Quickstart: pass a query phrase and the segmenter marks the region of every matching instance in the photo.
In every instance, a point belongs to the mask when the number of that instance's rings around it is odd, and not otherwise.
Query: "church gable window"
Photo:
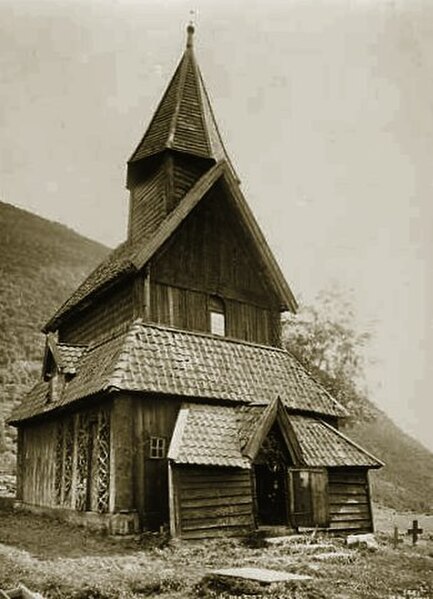
[[[225,309],[224,302],[219,298],[215,296],[212,296],[209,301],[209,310],[210,332],[215,335],[225,336],[226,332],[226,326]]]

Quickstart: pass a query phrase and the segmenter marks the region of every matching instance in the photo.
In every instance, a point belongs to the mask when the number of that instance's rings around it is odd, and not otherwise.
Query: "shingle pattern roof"
[[[62,397],[52,405],[52,409],[102,391],[113,390],[138,391],[182,396],[192,398],[225,400],[240,403],[266,404],[279,395],[285,406],[293,409],[337,416],[347,415],[346,410],[327,393],[323,387],[316,383],[293,356],[284,350],[202,334],[183,331],[155,325],[147,325],[139,320],[132,324],[128,330],[89,348],[82,356],[77,365],[77,374],[66,386]],[[38,410],[27,413],[26,399],[13,415],[13,419],[21,419],[36,415]]]
[[[135,162],[167,148],[206,158],[212,158],[217,161],[224,159],[231,164],[224,147],[198,65],[197,65],[192,47],[187,47],[142,139],[133,154],[129,162]]]
[[[347,437],[329,425],[320,420],[311,417],[295,415],[290,415],[289,417],[299,443],[304,460],[307,465],[312,467],[326,465],[330,467],[357,466],[380,467],[383,463],[353,442]]]
[[[203,465],[226,466],[246,468],[250,467],[249,460],[242,455],[236,414],[236,410],[213,405],[190,404],[181,408],[179,421],[183,420],[178,447],[172,442],[168,456],[177,463]],[[177,439],[175,433],[173,440]]]
[[[242,450],[253,431],[255,424],[263,412],[264,407],[245,408],[190,404],[182,407],[175,430],[168,457],[180,464],[250,467],[250,461],[242,454]],[[382,463],[336,430],[318,419],[299,415],[288,414],[301,449],[304,466],[317,467],[357,466],[370,467],[380,467]],[[178,430],[178,423],[182,423]]]
[[[61,361],[62,372],[66,374],[75,374],[77,364],[82,356],[87,347],[82,345],[80,346],[61,343],[57,343],[57,349],[60,355]]]

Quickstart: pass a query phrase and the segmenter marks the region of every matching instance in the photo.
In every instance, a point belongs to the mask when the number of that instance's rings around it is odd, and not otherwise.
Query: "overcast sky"
[[[353,299],[360,329],[374,333],[369,353],[368,382],[372,399],[408,431],[433,450],[432,418],[433,412],[432,270],[433,100],[433,3],[429,0],[284,0],[278,1],[173,0],[0,0],[0,196],[3,200],[65,224],[83,234],[113,247],[126,236],[127,194],[124,187],[126,161],[139,140],[184,49],[186,25],[191,7],[196,9],[196,53],[228,151],[233,160],[247,198],[296,295],[308,304],[321,289],[337,284]]]

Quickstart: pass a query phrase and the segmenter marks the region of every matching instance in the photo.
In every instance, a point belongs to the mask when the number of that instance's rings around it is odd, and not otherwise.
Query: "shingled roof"
[[[188,404],[181,406],[167,457],[180,464],[187,464],[225,466],[245,468],[250,468],[250,461],[242,455],[239,433],[239,425],[236,409],[212,405]]]
[[[252,403],[266,405],[278,395],[285,406],[294,410],[339,416],[347,415],[346,409],[330,396],[327,391],[314,380],[291,354],[281,349],[204,334],[188,332],[167,327],[145,324],[139,319],[131,325],[129,329],[87,349],[76,365],[77,373],[66,385],[62,398],[48,405],[36,401],[42,394],[40,387],[30,393],[13,413],[10,420],[16,422],[68,405],[78,400],[104,392],[121,391],[134,391],[174,395],[201,400],[217,400],[221,402]]]
[[[163,96],[143,137],[130,159],[129,163],[136,162],[166,149],[170,149],[201,157],[214,159],[215,161],[226,160],[232,169],[230,161],[223,144],[204,83],[194,55],[192,42],[194,30],[190,25],[188,29],[188,39],[187,46],[179,64]]]
[[[178,464],[205,465],[250,468],[251,462],[242,452],[257,422],[265,410],[265,406],[243,407],[185,404],[180,410],[167,457]],[[301,462],[294,466],[309,467],[359,467],[380,468],[383,463],[333,427],[317,418],[294,414],[288,414],[289,421],[294,430],[297,442],[301,451]]]
[[[82,345],[74,345],[62,343],[58,343],[57,346],[61,361],[61,369],[64,374],[75,374],[80,359],[87,348]]]

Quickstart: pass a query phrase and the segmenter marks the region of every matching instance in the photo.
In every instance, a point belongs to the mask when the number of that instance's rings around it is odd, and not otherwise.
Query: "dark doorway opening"
[[[287,525],[288,521],[287,481],[285,468],[280,468],[272,469],[267,465],[255,465],[255,473],[258,525],[273,526]]]

